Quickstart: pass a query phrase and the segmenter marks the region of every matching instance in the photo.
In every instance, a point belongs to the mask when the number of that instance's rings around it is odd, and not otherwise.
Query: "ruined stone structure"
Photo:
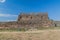
[[[32,27],[49,27],[54,26],[54,22],[50,20],[47,13],[40,13],[36,14],[23,14],[19,15],[18,20],[18,24],[31,26]]]
[[[17,21],[15,22],[10,22],[0,23],[0,28],[21,28],[22,27],[27,28],[31,28],[34,27],[32,28],[43,27],[51,27],[55,26],[53,21],[50,20],[48,16],[48,13],[38,13],[36,14],[20,14],[18,17]]]

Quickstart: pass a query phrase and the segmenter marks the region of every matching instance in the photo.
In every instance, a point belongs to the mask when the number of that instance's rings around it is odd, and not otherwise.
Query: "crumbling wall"
[[[55,26],[53,21],[50,20],[47,13],[39,13],[35,14],[20,14],[18,17],[17,21],[15,22],[10,22],[0,23],[0,28],[23,28],[21,27],[27,28],[31,28],[44,27],[50,27]]]
[[[27,25],[34,27],[38,27],[36,26],[41,27],[50,27],[54,25],[53,21],[49,20],[49,18],[47,13],[40,13],[38,14],[39,13],[32,15],[33,14],[29,14],[27,15],[28,14],[23,14],[18,16],[18,24],[21,24],[24,25],[22,24]]]

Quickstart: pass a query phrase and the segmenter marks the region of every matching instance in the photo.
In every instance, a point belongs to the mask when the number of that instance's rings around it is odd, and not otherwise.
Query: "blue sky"
[[[0,21],[10,21],[17,20],[18,15],[22,12],[30,13],[33,12],[37,12],[35,13],[40,12],[48,12],[49,18],[55,20],[60,20],[60,0],[0,0]]]

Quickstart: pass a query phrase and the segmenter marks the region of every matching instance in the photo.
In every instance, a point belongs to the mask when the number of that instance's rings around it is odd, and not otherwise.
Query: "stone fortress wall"
[[[35,14],[20,14],[18,17],[17,21],[16,22],[12,21],[14,22],[10,22],[0,23],[0,28],[21,28],[22,27],[27,28],[34,27],[32,28],[41,27],[51,27],[55,26],[53,21],[49,19],[48,14],[49,13],[39,13]]]

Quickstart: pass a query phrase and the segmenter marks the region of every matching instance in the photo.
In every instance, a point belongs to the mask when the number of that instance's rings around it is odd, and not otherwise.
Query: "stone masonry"
[[[54,22],[49,19],[48,14],[49,13],[38,13],[36,14],[20,14],[18,17],[18,24],[25,25],[25,26],[28,25],[26,26],[37,27],[49,27],[54,26]]]
[[[30,28],[34,27],[32,28],[41,27],[54,27],[55,26],[53,21],[50,20],[48,16],[48,13],[39,13],[35,14],[20,14],[18,17],[17,21],[15,22],[16,21],[11,22],[7,22],[3,23],[5,22],[1,23],[0,24],[0,28],[22,28],[22,27],[26,28]]]

